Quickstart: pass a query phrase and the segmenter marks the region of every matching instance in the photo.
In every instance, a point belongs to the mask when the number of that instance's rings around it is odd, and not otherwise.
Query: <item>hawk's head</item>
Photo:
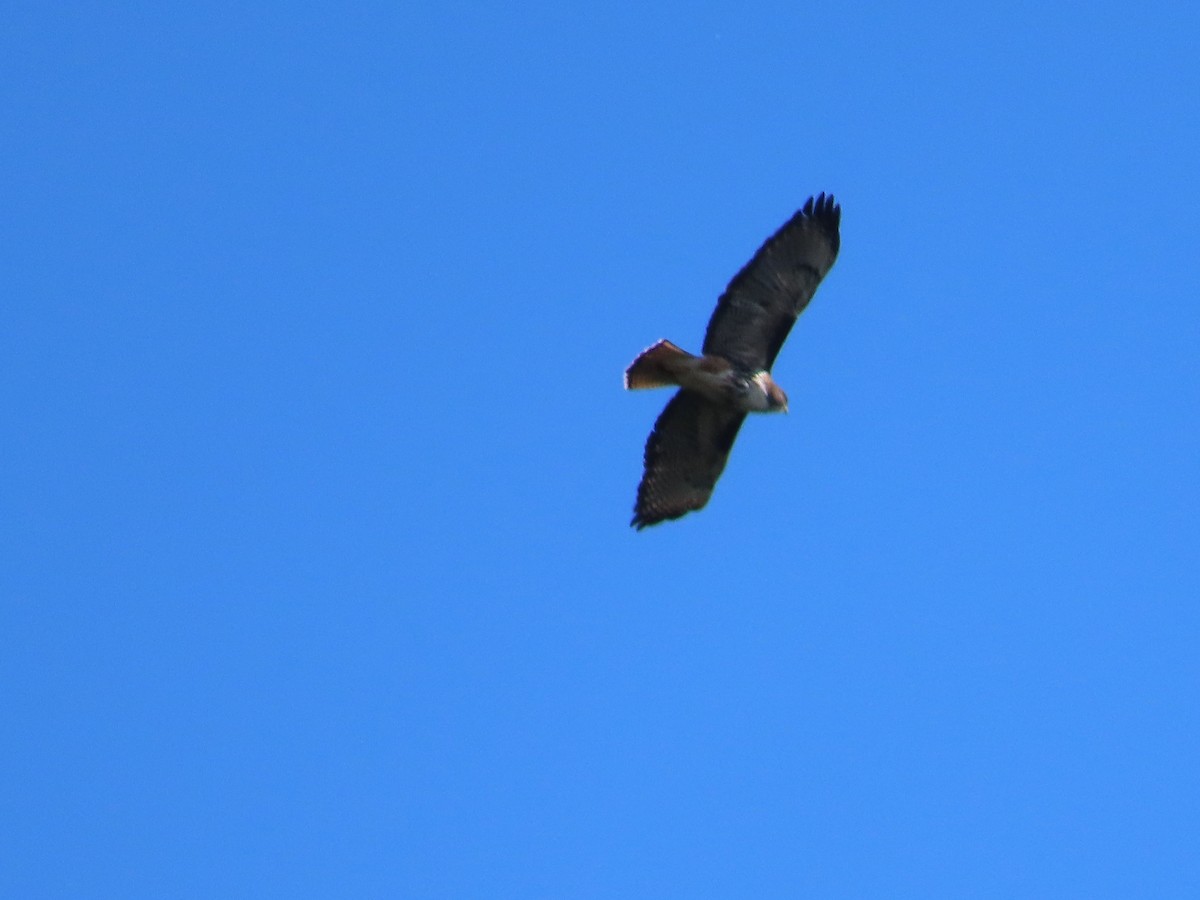
[[[787,412],[788,406],[788,397],[767,371],[761,371],[755,375],[751,382],[751,401],[750,410],[761,412]]]

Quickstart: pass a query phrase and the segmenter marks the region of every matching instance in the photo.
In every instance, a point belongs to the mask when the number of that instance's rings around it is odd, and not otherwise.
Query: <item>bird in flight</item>
[[[672,386],[680,388],[662,411],[645,445],[643,477],[639,485],[631,525],[638,530],[704,508],[725,465],[738,431],[749,412],[787,412],[787,396],[769,373],[785,339],[838,255],[841,208],[830,194],[810,197],[800,210],[757,250],[754,256],[730,282],[712,314],[699,357],[663,339],[639,354],[625,372],[625,387],[630,390]]]

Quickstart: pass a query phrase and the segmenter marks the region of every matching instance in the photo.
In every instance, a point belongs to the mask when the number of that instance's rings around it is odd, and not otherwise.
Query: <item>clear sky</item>
[[[1200,177],[1200,8],[1194,3],[474,3],[12,3],[0,30],[0,739],[0,894],[12,897],[1200,897]],[[628,527],[645,438],[668,393],[624,393],[620,374],[638,351],[663,336],[695,351],[718,293],[765,237],[819,190],[843,203],[842,254],[775,365],[792,413],[748,420],[708,509],[638,534]]]

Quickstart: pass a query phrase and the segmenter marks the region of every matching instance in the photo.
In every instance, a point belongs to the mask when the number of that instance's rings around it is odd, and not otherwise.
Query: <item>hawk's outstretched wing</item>
[[[701,395],[681,389],[669,402],[657,420],[645,446],[645,471],[638,489],[634,517],[631,523],[638,529],[700,509],[708,502],[715,484],[724,469],[732,446],[747,413],[710,402]]]
[[[752,259],[732,280],[721,297],[709,323],[702,353],[720,356],[751,372],[770,369],[794,322],[810,301],[818,285],[834,263],[840,245],[839,230],[841,210],[832,197],[823,193],[812,198],[758,250]]]

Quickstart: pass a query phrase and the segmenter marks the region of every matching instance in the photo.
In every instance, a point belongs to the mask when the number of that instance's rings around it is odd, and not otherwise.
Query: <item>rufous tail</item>
[[[694,358],[693,356],[667,340],[660,340],[640,354],[625,372],[625,387],[630,390],[654,388],[681,384],[677,375],[673,373],[681,362]]]

